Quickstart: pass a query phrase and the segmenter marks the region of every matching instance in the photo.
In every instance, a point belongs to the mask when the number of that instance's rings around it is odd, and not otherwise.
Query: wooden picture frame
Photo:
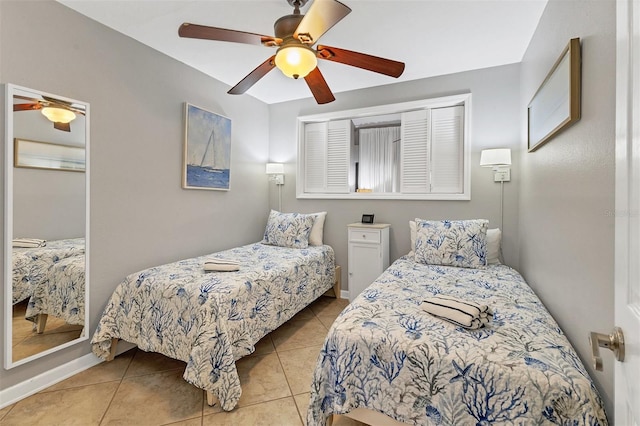
[[[230,181],[231,125],[231,119],[203,109],[185,102],[185,128],[182,187],[186,189],[200,189],[229,191]]]
[[[23,168],[54,170],[81,172],[85,172],[86,166],[86,149],[82,146],[78,146],[36,141],[18,138],[14,138],[14,167]]]
[[[532,152],[538,149],[556,135],[579,120],[581,116],[581,50],[579,38],[573,38],[569,42],[528,105],[528,152]]]

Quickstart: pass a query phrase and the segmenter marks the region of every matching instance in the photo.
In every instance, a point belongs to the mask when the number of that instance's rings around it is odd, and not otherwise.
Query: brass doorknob
[[[589,338],[592,351],[592,359],[594,368],[598,371],[602,371],[603,369],[602,358],[600,357],[599,348],[606,348],[614,352],[615,359],[619,361],[624,361],[625,353],[624,337],[621,328],[615,327],[612,333],[608,335],[600,333],[591,332]]]

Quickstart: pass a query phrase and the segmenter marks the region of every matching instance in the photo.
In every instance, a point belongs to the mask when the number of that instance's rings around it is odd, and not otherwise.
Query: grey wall
[[[0,6],[0,77],[2,83],[12,83],[88,102],[90,106],[91,152],[90,333],[95,330],[99,316],[116,286],[127,275],[146,267],[261,240],[268,211],[267,180],[263,169],[268,156],[268,107],[248,96],[232,97],[227,95],[225,85],[52,1],[1,1]],[[183,105],[184,101],[232,118],[231,187],[230,192],[181,189],[181,178],[183,137]],[[86,342],[10,370],[0,369],[0,389],[4,389],[90,352],[90,343]],[[54,46],[48,42],[54,34],[57,40]]]
[[[268,207],[277,208],[277,189],[264,178],[264,163],[268,160],[287,163],[282,208],[286,211],[328,211],[324,240],[335,248],[346,288],[346,224],[358,221],[362,212],[375,213],[377,221],[391,223],[391,259],[409,251],[409,218],[488,218],[495,227],[499,221],[500,184],[493,184],[491,170],[478,167],[480,151],[485,148],[510,147],[513,151],[512,182],[505,184],[504,252],[507,263],[519,269],[550,310],[588,366],[587,330],[609,331],[613,325],[613,216],[613,173],[615,24],[614,1],[550,0],[523,63],[338,94],[334,103],[318,107],[312,99],[266,106],[246,96],[227,97],[226,86],[52,2],[0,1],[0,82],[9,82],[86,101],[91,104],[91,330],[95,329],[101,311],[115,286],[125,275],[145,267],[260,239]],[[414,201],[300,200],[295,199],[295,120],[297,116],[468,92],[472,92],[472,201]],[[533,154],[526,154],[526,105],[570,37],[583,38],[583,116],[581,121]],[[180,189],[184,100],[233,119],[232,175],[230,193]],[[10,371],[0,370],[0,390],[90,352],[87,342]],[[613,380],[611,357],[606,357],[604,374],[590,371],[612,412]],[[52,49],[46,42],[52,21],[62,42]],[[40,72],[45,63],[49,73]]]
[[[285,163],[286,174],[281,207],[285,211],[313,212],[326,210],[328,214],[325,224],[325,242],[333,246],[338,264],[342,266],[343,288],[348,288],[347,271],[347,224],[360,221],[362,213],[374,213],[376,222],[390,223],[390,257],[392,261],[408,252],[410,246],[408,221],[418,217],[425,219],[456,219],[485,218],[490,221],[490,227],[500,227],[500,183],[494,183],[492,170],[479,167],[480,151],[485,148],[509,147],[513,150],[512,181],[505,184],[504,243],[503,247],[506,263],[518,268],[518,195],[517,186],[520,180],[518,154],[521,129],[519,108],[520,100],[520,66],[516,64],[492,68],[337,94],[334,102],[323,106],[315,104],[313,99],[270,105],[270,160]],[[385,200],[320,200],[296,199],[295,179],[297,142],[296,137],[296,116],[306,115],[451,95],[472,92],[471,151],[471,201],[407,201]],[[277,190],[271,185],[270,206],[277,209]]]
[[[524,112],[528,103],[570,38],[580,37],[582,41],[582,119],[533,153],[526,153],[526,115],[521,118],[522,142],[520,193],[520,271],[551,312],[578,352],[605,399],[609,414],[613,416],[613,356],[604,353],[604,372],[595,372],[591,367],[588,332],[592,330],[609,333],[613,329],[614,309],[614,218],[611,214],[614,208],[615,68],[615,1],[550,0],[522,62],[522,102],[519,109]]]

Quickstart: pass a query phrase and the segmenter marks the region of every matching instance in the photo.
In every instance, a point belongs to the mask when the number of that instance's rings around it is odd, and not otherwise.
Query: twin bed
[[[345,414],[372,424],[404,423],[425,425],[452,424],[607,424],[602,402],[580,359],[552,317],[517,272],[506,265],[487,265],[487,253],[495,250],[487,246],[486,221],[432,222],[417,220],[412,253],[397,260],[346,308],[332,325],[318,359],[311,386],[307,425],[323,425],[331,421],[333,414]],[[207,392],[210,405],[216,396],[224,410],[234,409],[241,392],[235,361],[253,352],[255,343],[333,286],[335,266],[333,250],[329,246],[281,247],[268,240],[269,224],[263,242],[145,270],[128,276],[115,291],[104,312],[92,341],[94,354],[106,359],[114,355],[113,345],[119,339],[137,344],[141,350],[157,352],[187,362],[184,379]],[[446,295],[490,306],[494,317],[489,325],[472,331],[425,313],[421,302],[434,295]],[[240,263],[238,272],[205,272],[202,265],[210,259]]]
[[[116,289],[107,305],[92,340],[93,353],[106,360],[113,356],[115,343],[120,339],[136,344],[141,350],[157,352],[187,363],[183,377],[188,382],[206,391],[208,403],[212,405],[217,397],[222,409],[232,410],[240,399],[241,389],[235,361],[253,352],[256,344],[261,338],[281,325],[335,285],[335,264],[333,248],[321,244],[323,222],[318,232],[319,237],[311,238],[313,245],[309,245],[312,227],[319,224],[318,215],[283,214],[271,212],[264,241],[208,255],[151,268],[128,276]],[[203,264],[215,260],[221,263],[238,265],[238,271],[222,272],[207,272]]]
[[[476,269],[420,264],[408,255],[396,261],[343,311],[332,326],[319,356],[312,383],[307,425],[323,425],[332,414],[347,414],[371,424],[377,424],[382,415],[402,423],[429,425],[549,424],[605,425],[606,421],[601,400],[583,365],[561,330],[539,300],[516,271],[505,265],[491,265],[483,269]],[[489,305],[493,311],[493,320],[488,327],[468,330],[425,313],[421,307],[422,300],[438,294],[444,294]]]
[[[517,271],[499,263],[488,264],[487,253],[500,251],[487,244],[486,221],[423,221],[416,218],[415,245],[411,253],[397,260],[344,310],[332,325],[318,359],[311,388],[307,425],[323,425],[335,414],[344,414],[371,424],[403,423],[424,425],[563,424],[606,425],[607,421],[601,399],[581,361],[557,324]],[[447,296],[489,307],[494,315],[487,327],[469,329],[426,313],[424,301],[435,296]]]

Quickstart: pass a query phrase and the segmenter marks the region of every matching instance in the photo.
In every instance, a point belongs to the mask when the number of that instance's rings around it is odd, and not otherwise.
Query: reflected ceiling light
[[[310,48],[301,44],[291,44],[289,45],[285,45],[278,49],[275,59],[275,65],[288,77],[296,79],[306,77],[310,72],[316,68],[317,64],[317,60],[315,52]]]
[[[76,114],[74,112],[67,109],[55,107],[44,107],[41,111],[44,116],[51,121],[55,123],[61,123],[66,124],[70,122],[76,118]]]

